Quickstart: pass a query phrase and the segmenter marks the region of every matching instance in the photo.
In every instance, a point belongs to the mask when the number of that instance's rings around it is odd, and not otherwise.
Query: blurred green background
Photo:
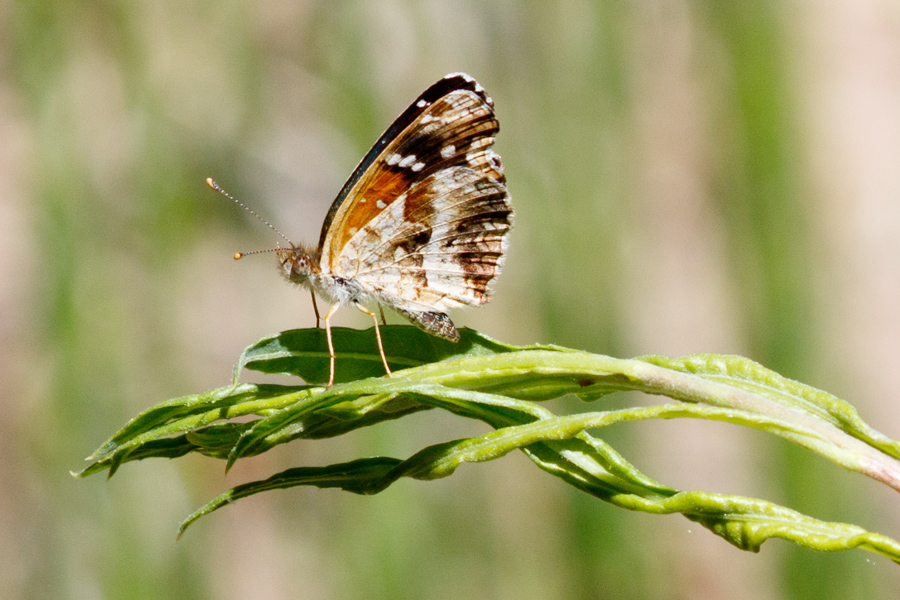
[[[163,399],[225,385],[241,349],[267,333],[314,324],[308,297],[282,282],[269,255],[233,262],[233,251],[272,247],[279,239],[203,183],[209,175],[297,240],[314,241],[331,200],[366,149],[419,92],[449,71],[468,71],[494,96],[502,130],[498,141],[518,218],[507,267],[491,305],[453,314],[454,320],[511,343],[551,342],[623,357],[641,354],[738,353],[853,402],[870,425],[900,439],[900,6],[893,0],[714,2],[709,0],[524,2],[511,0],[226,2],[94,2],[0,1],[0,584],[3,598],[748,598],[897,598],[900,568],[861,550],[824,556],[773,540],[758,555],[739,551],[683,518],[625,513],[572,490],[517,455],[462,469],[451,478],[429,483],[402,481],[375,498],[308,489],[265,494],[216,513],[174,543],[175,526],[193,509],[230,486],[296,465],[322,465],[378,453],[404,457],[429,444],[483,431],[444,414],[417,415],[339,440],[295,443],[238,464],[225,479],[221,462],[198,458],[128,464],[112,479],[73,480],[67,473],[129,418]],[[900,537],[900,499],[887,489],[764,435],[721,424],[674,421],[617,428],[603,434],[649,475],[673,486],[766,497],[811,514]],[[366,317],[345,309],[336,323],[366,328]],[[572,400],[552,406],[557,411],[583,408]]]

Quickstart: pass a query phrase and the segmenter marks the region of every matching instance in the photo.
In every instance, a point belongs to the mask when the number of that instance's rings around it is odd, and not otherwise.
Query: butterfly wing
[[[350,276],[379,301],[390,305],[431,333],[452,339],[456,331],[447,317],[439,315],[445,310],[466,305],[481,305],[489,300],[491,283],[500,272],[508,246],[508,238],[513,216],[506,187],[482,173],[466,167],[449,167],[417,181],[392,204],[374,218],[346,244],[340,256],[338,270]]]
[[[321,238],[321,268],[336,277],[351,279],[370,296],[392,307],[429,333],[453,340],[459,339],[455,326],[443,311],[457,306],[482,304],[488,300],[491,281],[499,274],[508,244],[507,235],[512,225],[512,211],[499,156],[490,148],[499,129],[491,100],[471,77],[461,73],[447,76],[424,92],[393,124],[361,162],[331,208]]]
[[[505,183],[500,158],[491,148],[500,126],[493,113],[493,101],[473,78],[464,73],[448,75],[427,89],[402,113],[379,139],[356,168],[335,199],[324,222],[319,243],[322,272],[336,273],[340,253],[350,239],[415,183],[443,169],[455,166],[467,167],[482,173],[501,184]]]

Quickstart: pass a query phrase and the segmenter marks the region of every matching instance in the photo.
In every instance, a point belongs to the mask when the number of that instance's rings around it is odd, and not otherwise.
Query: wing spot
[[[440,151],[441,157],[445,159],[448,159],[454,155],[456,151],[456,148],[454,144],[449,144],[442,147]]]
[[[350,227],[349,229],[349,233],[352,235],[354,235],[358,232],[358,228],[356,227]]]
[[[425,164],[426,163],[420,162],[416,162],[416,163],[412,165],[411,169],[415,172],[419,172],[420,171],[424,168]]]
[[[382,209],[386,207],[386,206],[385,202],[380,199],[376,201],[376,207],[380,209]]]
[[[429,102],[423,99],[420,99],[416,104],[417,107],[422,108],[426,106],[428,106]]]
[[[417,158],[415,154],[411,154],[398,160],[397,165],[402,168],[406,168],[412,166],[416,162]],[[400,156],[395,154],[392,156]]]
[[[393,153],[388,156],[386,160],[386,164],[390,165],[394,165],[398,164],[401,160],[401,155],[397,153]]]

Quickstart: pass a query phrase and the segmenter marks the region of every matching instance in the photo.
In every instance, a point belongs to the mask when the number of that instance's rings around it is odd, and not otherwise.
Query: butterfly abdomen
[[[431,334],[456,343],[460,337],[459,333],[452,321],[446,314],[434,311],[418,312],[402,310],[397,311],[419,328]]]

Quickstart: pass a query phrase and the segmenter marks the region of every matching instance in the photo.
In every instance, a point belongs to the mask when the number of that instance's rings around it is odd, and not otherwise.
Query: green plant
[[[87,459],[92,463],[78,475],[83,477],[108,469],[111,477],[122,463],[154,457],[174,458],[192,452],[226,460],[227,468],[240,458],[258,454],[296,438],[328,438],[416,412],[437,408],[487,423],[495,430],[487,434],[428,446],[407,459],[372,457],[329,466],[292,468],[267,479],[239,485],[200,508],[180,525],[179,536],[196,520],[240,498],[265,491],[300,486],[334,487],[360,494],[377,494],[402,476],[425,480],[450,476],[461,463],[492,460],[519,449],[539,467],[583,491],[622,508],[660,514],[680,513],[740,548],[755,551],[769,538],[782,538],[811,549],[829,551],[863,548],[900,562],[900,542],[849,524],[824,522],[764,500],[666,487],[643,474],[600,438],[588,433],[619,422],[652,419],[694,418],[724,421],[769,432],[900,491],[900,444],[869,427],[851,405],[827,393],[783,377],[743,357],[699,354],[675,359],[653,356],[619,359],[553,346],[509,346],[467,329],[456,345],[407,326],[386,326],[382,331],[394,377],[384,377],[372,330],[333,329],[338,358],[337,384],[332,387],[238,383],[242,369],[301,377],[310,383],[328,380],[328,355],[322,329],[290,330],[247,347],[236,366],[233,385],[164,402],[137,416]],[[615,392],[634,390],[676,399],[675,403],[557,416],[537,403],[571,393],[590,403]]]

